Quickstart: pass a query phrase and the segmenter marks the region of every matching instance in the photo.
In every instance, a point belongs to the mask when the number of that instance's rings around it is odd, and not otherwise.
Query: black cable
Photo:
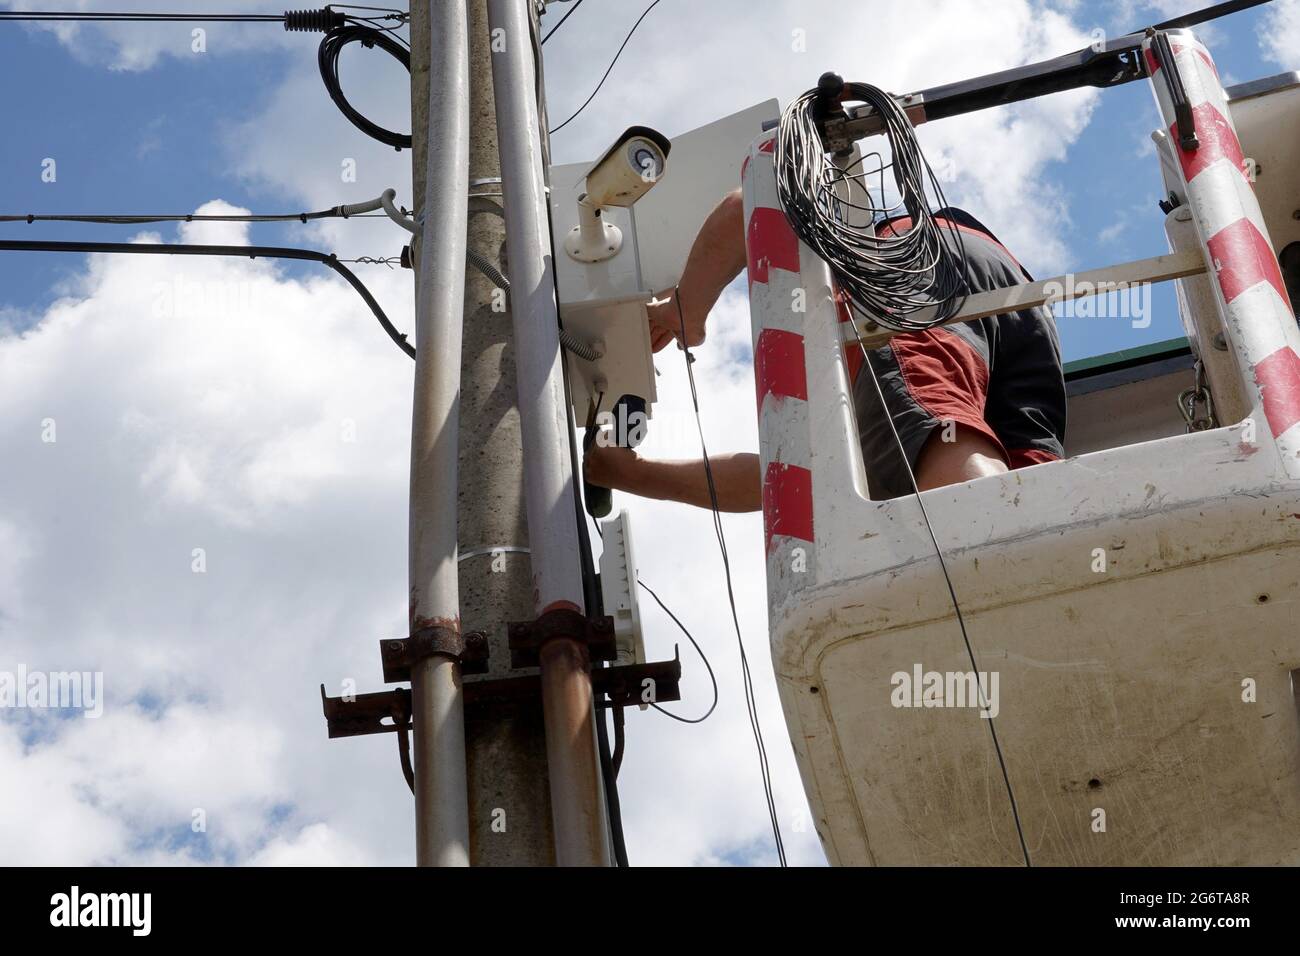
[[[408,727],[404,719],[398,723],[397,731],[400,765],[405,779],[412,793],[415,794],[415,776],[411,759],[409,733]]]
[[[412,135],[394,132],[376,124],[365,117],[351,105],[342,91],[338,73],[338,61],[342,48],[357,41],[367,48],[379,47],[399,61],[410,73],[411,52],[387,31],[354,23],[347,25],[333,29],[323,39],[318,50],[318,62],[322,79],[333,102],[350,122],[367,135],[398,150],[412,148]]]
[[[661,705],[652,702],[651,707],[670,718],[684,724],[699,724],[708,719],[717,707],[719,700],[719,691],[715,673],[706,654],[691,633],[655,592],[638,577],[638,585],[648,593],[683,633],[694,648],[706,667],[712,686],[713,699],[705,714],[697,718],[686,718],[664,709]]]
[[[568,10],[556,25],[550,30],[546,34],[540,41],[543,44],[562,27],[567,20],[582,4],[585,0],[576,0],[572,7]]]
[[[897,331],[920,331],[942,323],[958,313],[967,293],[964,244],[957,224],[932,213],[927,184],[941,209],[947,205],[940,185],[919,145],[912,123],[891,94],[868,84],[844,83],[837,102],[865,102],[881,119],[893,158],[880,169],[890,168],[901,201],[890,205],[882,194],[877,205],[866,188],[861,191],[872,205],[864,206],[847,201],[843,186],[866,177],[835,165],[824,147],[821,134],[827,91],[820,87],[798,96],[781,115],[774,154],[778,198],[787,219],[798,237],[829,265],[840,288],[849,296],[850,307],[881,327]],[[912,220],[906,230],[879,235],[876,221],[898,211]],[[858,225],[844,219],[846,208],[870,214]]]
[[[617,779],[623,759],[625,747],[625,718],[624,707],[616,705],[613,709],[615,745],[612,757],[613,776]]]
[[[972,670],[976,676],[980,673],[961,609],[943,552],[939,545],[911,465],[892,417],[886,410],[884,416],[906,469],[913,494],[918,505],[946,584]],[[1033,866],[1024,833],[1013,788],[984,689],[976,679],[981,708],[987,716],[988,726],[1003,779],[1026,868]],[[856,318],[849,309],[848,313],[864,360],[864,367],[858,374],[870,374],[882,410],[887,408],[880,384],[865,346],[862,342]]]
[[[242,222],[249,223],[298,222],[302,223],[329,218],[386,218],[388,214],[381,212],[347,214],[342,205],[326,210],[288,214],[213,215],[207,214],[144,214],[122,215],[66,214],[0,214],[0,222],[23,222],[29,224],[40,222],[72,222],[96,224],[125,225],[151,224],[169,222]]]
[[[600,81],[584,103],[567,119],[556,127],[547,131],[551,135],[557,133],[575,119],[595,97],[612,71],[627,44],[639,25],[661,0],[653,0],[634,24],[627,34]]]
[[[272,258],[319,262],[329,267],[344,278],[363,299],[390,338],[410,357],[415,358],[415,349],[407,342],[405,334],[398,332],[368,289],[335,255],[312,250],[281,247],[174,244],[0,240],[0,251],[27,251],[44,252],[211,256],[246,258]]]
[[[1153,26],[1154,30],[1168,30],[1192,26],[1271,2],[1271,0],[1231,0],[1176,17]]]
[[[697,390],[693,372],[694,357],[687,344],[686,331],[679,287],[673,290],[681,331],[680,347],[683,351],[691,395],[700,441],[715,530],[723,563],[731,614],[737,639],[742,670],[744,692],[748,714],[757,749],[761,775],[779,861],[783,868],[787,863],[775,802],[768,759],[757,710],[751,673],[739,622],[726,543],[712,470],[703,431]]]
[[[0,11],[0,20],[27,21],[90,21],[113,22],[178,22],[201,21],[224,22],[284,22],[285,14],[208,14],[151,12],[147,13],[67,11]]]
[[[719,701],[719,690],[715,674],[709,659],[696,639],[675,614],[655,592],[637,575],[637,585],[646,591],[686,637],[706,667],[712,686],[713,699],[705,714],[697,718],[685,718],[666,710],[659,704],[651,702],[650,706],[669,718],[685,724],[696,724],[704,722],[715,710]],[[596,518],[591,515],[591,521],[603,541],[603,533]]]
[[[719,701],[719,690],[715,673],[707,656],[698,642],[675,614],[649,585],[644,583],[638,573],[637,584],[648,593],[687,638],[704,664],[709,675],[712,686],[713,699],[706,713],[698,718],[685,718],[666,710],[659,704],[651,702],[650,706],[671,719],[687,724],[698,724],[706,720],[715,710]],[[595,517],[591,515],[591,522],[603,540],[603,533]]]

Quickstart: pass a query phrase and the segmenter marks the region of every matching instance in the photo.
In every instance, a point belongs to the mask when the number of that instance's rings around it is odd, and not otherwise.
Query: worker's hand
[[[672,341],[681,339],[683,322],[686,330],[686,347],[696,347],[705,341],[705,321],[707,314],[699,314],[691,306],[689,299],[680,300],[684,310],[679,314],[679,302],[677,290],[669,289],[657,294],[647,306],[652,350],[658,352]]]
[[[639,460],[634,450],[614,445],[603,445],[597,440],[586,452],[584,458],[584,475],[588,483],[604,488],[621,489],[628,476],[635,467]]]

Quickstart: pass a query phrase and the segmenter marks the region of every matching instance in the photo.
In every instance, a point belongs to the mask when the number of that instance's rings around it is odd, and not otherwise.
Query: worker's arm
[[[595,445],[586,453],[584,467],[587,480],[596,485],[623,491],[643,497],[674,501],[708,509],[711,503],[706,473],[702,459],[675,461],[650,460],[640,457],[634,450],[615,446]],[[753,512],[761,509],[760,465],[759,456],[750,452],[709,456],[719,510],[729,512]]]
[[[705,220],[691,248],[677,288],[661,292],[648,310],[652,348],[656,352],[681,335],[683,320],[686,328],[686,345],[691,348],[705,341],[707,316],[724,289],[746,266],[742,192],[738,189],[726,195]]]

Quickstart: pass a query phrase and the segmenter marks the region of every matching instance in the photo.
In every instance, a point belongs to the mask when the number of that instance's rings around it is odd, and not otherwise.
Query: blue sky
[[[5,253],[0,269],[0,668],[104,670],[107,705],[102,720],[0,721],[0,862],[411,863],[411,810],[389,740],[327,741],[316,686],[380,689],[375,640],[404,630],[411,369],[342,282],[310,265]],[[206,55],[190,52],[190,26],[92,28],[56,35],[0,23],[0,56],[7,133],[0,154],[0,213],[185,213],[217,200],[258,212],[297,212],[372,198],[391,185],[409,205],[409,157],[366,139],[334,110],[316,73],[316,39],[271,25],[209,26]],[[642,25],[597,98],[553,143],[557,163],[589,161],[632,122],[681,133],[774,96],[785,103],[828,69],[902,93],[1082,48],[1096,27],[1113,35],[1198,5],[1177,0],[1049,3],[1038,0],[764,0],[663,1]],[[988,222],[1039,277],[1165,252],[1157,168],[1145,145],[1158,120],[1148,87],[1140,82],[1099,96],[1081,93],[923,127],[922,142],[950,158],[957,178],[948,195]],[[629,714],[622,808],[634,863],[771,863],[767,830],[710,516],[702,511],[618,496],[633,518],[640,573],[703,642],[718,672],[720,707],[707,723],[684,727],[650,712]],[[749,651],[787,845],[796,863],[822,862],[784,727],[768,657],[762,526],[758,515],[724,516],[745,645]],[[757,448],[744,283],[720,300],[695,366],[711,452]],[[587,2],[545,48],[551,113],[562,118],[585,99],[644,0]],[[307,226],[148,227],[167,241],[300,244],[351,256],[396,254],[406,237],[384,220]],[[349,98],[382,125],[404,130],[409,106],[405,72],[381,55],[350,49],[341,65]],[[1300,44],[1281,40],[1261,56],[1258,11],[1201,31],[1229,82],[1278,73]],[[645,452],[666,459],[699,455],[680,355],[660,359],[659,402]],[[1096,354],[1180,334],[1167,292],[1146,330],[1112,319],[1061,322],[1067,358]],[[410,328],[411,273],[373,267],[360,272],[400,329]],[[126,239],[144,231],[133,227],[7,224],[0,237]],[[157,288],[180,280],[237,292],[234,309],[205,294],[159,312]],[[681,637],[655,606],[643,607],[648,657],[670,658]],[[683,713],[702,713],[710,698],[708,679],[684,646]],[[91,9],[170,9],[168,0],[86,0]],[[213,9],[279,10],[259,0],[213,0]],[[212,824],[202,837],[188,828],[199,807]],[[44,158],[58,161],[57,183],[40,181]],[[205,572],[193,572],[194,548],[206,551]],[[1300,0],[1285,1],[1300,31]],[[339,175],[354,160],[357,182]],[[40,437],[56,421],[57,443]]]

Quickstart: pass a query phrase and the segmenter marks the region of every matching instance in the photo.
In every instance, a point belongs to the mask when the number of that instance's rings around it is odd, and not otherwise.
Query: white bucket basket
[[[1173,36],[1176,59],[1202,132],[1198,155],[1183,157],[1186,187],[1227,340],[1236,357],[1251,415],[1236,425],[1094,453],[923,493],[962,608],[978,666],[994,696],[996,725],[1033,863],[1064,865],[1300,863],[1300,729],[1292,672],[1300,667],[1300,423],[1300,340],[1258,205],[1236,162],[1236,137],[1210,57],[1189,33]],[[938,562],[915,499],[868,500],[844,355],[844,338],[828,268],[789,230],[776,198],[771,132],[757,139],[742,170],[761,448],[772,654],[787,723],[819,834],[830,861],[842,864],[1020,864],[1022,853],[987,723],[971,695],[961,707],[950,676],[938,707],[903,692],[899,675],[968,675],[971,667]],[[1174,119],[1157,72],[1157,98],[1170,126]]]

